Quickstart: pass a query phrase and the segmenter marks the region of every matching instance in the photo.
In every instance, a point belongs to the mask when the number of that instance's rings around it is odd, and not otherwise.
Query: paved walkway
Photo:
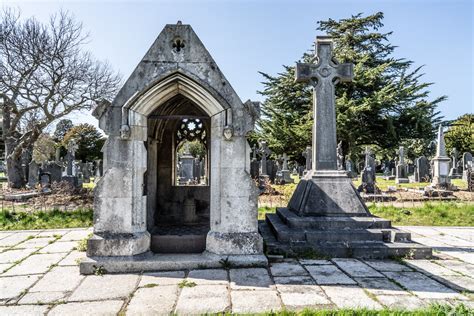
[[[0,232],[0,315],[88,315],[92,314],[111,315],[122,313],[129,315],[182,314],[230,311],[238,313],[273,311],[284,309],[364,307],[378,309],[389,307],[413,309],[435,302],[454,305],[461,303],[474,308],[474,243],[474,228],[405,227],[413,233],[414,240],[435,247],[435,255],[440,259],[428,260],[406,260],[402,263],[394,261],[344,259],[324,260],[288,260],[272,263],[269,268],[195,270],[171,272],[93,276],[80,276],[77,262],[86,254],[75,250],[78,240],[86,237],[91,231],[84,229],[35,231]]]

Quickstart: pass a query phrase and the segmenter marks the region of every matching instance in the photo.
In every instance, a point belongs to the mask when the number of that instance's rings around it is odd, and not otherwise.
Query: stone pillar
[[[249,175],[250,165],[250,147],[245,136],[234,135],[230,140],[223,140],[223,114],[211,117],[211,152],[210,156],[211,160],[211,203],[210,207],[211,215],[211,229],[207,236],[206,247],[207,251],[218,254],[234,255],[261,254],[263,250],[263,241],[258,232],[257,221],[257,202],[258,192],[254,182]]]
[[[437,146],[436,155],[432,160],[433,168],[433,176],[431,186],[438,188],[450,188],[451,184],[449,174],[449,168],[450,158],[446,156],[446,152],[444,138],[443,126],[440,124],[438,132]]]
[[[143,142],[147,139],[146,132],[146,123],[141,126],[131,126],[131,132],[130,137],[125,139],[118,135],[109,135],[104,148],[104,174],[98,182],[95,189],[94,208],[94,235],[88,242],[87,256],[129,256],[139,254],[150,250],[150,235],[147,230],[146,221],[146,196],[144,190],[144,177],[147,166],[147,152]]]

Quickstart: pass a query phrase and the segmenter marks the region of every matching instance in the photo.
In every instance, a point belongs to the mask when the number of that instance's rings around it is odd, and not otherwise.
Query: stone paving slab
[[[281,285],[291,284],[298,285],[309,285],[316,284],[313,278],[312,279],[309,275],[307,276],[294,276],[280,277],[274,276],[274,281],[277,286],[280,284]]]
[[[183,314],[195,314],[218,313],[226,311],[230,311],[230,304],[227,285],[198,285],[193,287],[184,287],[182,290],[178,300],[175,312],[180,315]]]
[[[450,276],[448,275],[454,276],[458,275],[459,276],[460,274],[454,271],[434,262],[435,261],[425,260],[405,260],[405,261],[408,265],[408,266],[412,267],[416,270],[425,274],[444,276]]]
[[[69,241],[59,242],[59,241],[52,244],[50,244],[40,250],[40,253],[60,253],[69,252],[75,247],[77,247],[77,241]]]
[[[12,263],[23,259],[27,257],[32,254],[32,253],[37,251],[37,249],[7,249],[0,253],[0,263]]]
[[[469,234],[474,234],[474,229],[463,229],[461,234],[455,228],[409,228],[417,237],[434,245],[438,259],[428,260],[373,260],[339,259],[326,260],[314,259],[277,259],[267,268],[230,269],[199,269],[188,271],[176,271],[130,274],[106,274],[102,276],[81,276],[78,272],[78,259],[84,258],[85,253],[73,250],[79,240],[90,234],[90,230],[84,229],[0,232],[0,241],[5,240],[0,248],[0,315],[28,315],[43,314],[51,309],[48,315],[88,315],[103,314],[107,315],[190,314],[226,312],[241,313],[252,313],[276,311],[281,309],[300,310],[307,308],[349,308],[362,307],[380,309],[386,307],[412,309],[435,303],[456,305],[460,302],[474,308],[474,300],[462,293],[474,290],[474,265],[465,260],[472,257],[474,247],[459,247],[451,244],[458,238],[463,240],[462,245],[472,241]],[[191,286],[182,286],[185,279]],[[2,267],[12,268],[2,273]],[[445,235],[453,236],[442,242]]]
[[[24,291],[32,286],[40,277],[36,275],[28,275],[26,276],[0,277],[0,301],[4,301],[7,300],[12,299],[18,296]]]
[[[17,316],[15,315],[22,316],[26,316],[24,315],[33,316],[40,316],[44,315],[48,308],[48,306],[44,305],[20,305],[16,306],[0,306],[0,315]]]
[[[82,302],[62,304],[56,306],[52,308],[48,315],[57,316],[65,316],[63,315],[72,316],[97,315],[107,316],[105,315],[117,315],[122,307],[124,302],[120,300],[108,300],[110,301],[92,302]]]
[[[261,291],[244,290],[240,291],[231,291],[232,311],[234,313],[257,313],[274,311],[278,311],[282,309],[281,302],[276,291],[271,290],[269,291]]]
[[[389,278],[394,280],[406,289],[412,292],[416,295],[421,298],[432,299],[462,299],[463,297],[457,292],[437,282],[421,273],[417,272],[384,272]]]
[[[126,314],[129,315],[169,315],[173,313],[178,296],[178,286],[174,285],[158,285],[150,288],[139,288],[134,294],[127,307]]]
[[[354,278],[360,286],[365,289],[369,292],[375,295],[401,295],[406,294],[406,291],[399,286],[393,282],[386,278]]]
[[[413,310],[421,308],[427,304],[420,299],[415,296],[411,295],[379,295],[376,297],[378,301],[384,305],[389,308],[398,309],[402,309]]]
[[[5,238],[1,239],[0,240],[0,246],[5,247],[11,247],[16,245],[26,240],[31,236],[33,237],[37,235],[39,232],[36,233],[32,232],[19,232],[10,235]]]
[[[392,260],[364,260],[364,262],[373,268],[379,271],[388,272],[398,272],[413,271],[413,269],[405,265]]]
[[[357,283],[334,265],[312,265],[310,266],[306,266],[306,268],[317,284],[344,284],[349,285]]]
[[[43,278],[34,285],[31,289],[31,291],[36,292],[46,291],[61,292],[73,291],[85,277],[79,274],[79,267],[58,267],[53,268],[50,272],[46,273]]]
[[[269,275],[267,270],[263,268],[251,268],[247,269],[234,269],[230,270],[231,289],[235,290],[270,290],[273,283]]]
[[[87,276],[79,286],[68,299],[68,301],[81,301],[104,300],[124,298],[123,299],[128,297],[131,292],[136,288],[139,275],[130,274],[123,274],[119,275],[88,276]]]
[[[282,302],[287,309],[296,310],[307,308],[312,308],[321,307],[322,304],[327,306],[331,305],[331,303],[319,285],[277,285],[277,289],[280,295]]]
[[[227,271],[222,269],[201,269],[195,270],[190,271],[187,277],[187,282],[192,282],[198,285],[226,285],[229,283],[228,280]]]
[[[184,280],[185,275],[185,271],[170,271],[167,272],[146,273],[142,275],[139,285],[139,287],[149,286],[155,284],[160,286],[163,285],[177,285]]]
[[[1,275],[4,276],[21,275],[36,274],[41,274],[47,272],[51,267],[53,265],[59,262],[66,254],[33,254],[25,259],[25,260],[14,266],[6,272]]]
[[[52,237],[37,237],[35,238],[29,239],[23,242],[16,245],[15,248],[20,249],[38,248],[42,248],[50,244],[50,242],[54,241],[56,239]]]
[[[367,295],[361,287],[351,285],[347,286],[335,285],[323,285],[322,288],[331,301],[335,303],[337,307],[342,308],[358,308],[379,309],[384,308],[378,303]]]
[[[299,263],[295,262],[281,262],[279,263],[275,263],[271,264],[270,269],[272,275],[275,276],[303,276],[308,275],[308,273]]]
[[[366,264],[356,259],[337,258],[332,260],[337,266],[352,277],[383,277],[383,275],[372,268]]]
[[[78,265],[79,261],[87,256],[85,252],[75,251],[71,251],[67,256],[58,263],[59,266],[74,266]]]
[[[18,304],[50,304],[64,300],[67,294],[68,293],[53,291],[55,292],[49,291],[45,291],[41,292],[29,292],[24,295],[18,302]]]

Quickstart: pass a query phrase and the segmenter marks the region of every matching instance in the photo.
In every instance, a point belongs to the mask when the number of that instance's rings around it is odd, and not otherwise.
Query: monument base
[[[199,254],[157,254],[150,252],[134,256],[110,257],[86,257],[80,264],[80,273],[87,275],[93,274],[100,269],[104,273],[135,273],[159,271],[168,271],[198,269],[209,268],[222,268],[224,264],[229,264],[230,266],[238,268],[243,267],[267,267],[268,263],[267,258],[263,255],[217,255],[212,253],[206,252]]]
[[[412,242],[410,233],[393,228],[390,221],[376,217],[371,215],[360,196],[345,173],[337,171],[319,171],[308,175],[306,179],[300,182],[289,203],[288,208],[277,208],[276,214],[267,214],[265,221],[259,221],[259,230],[264,239],[267,254],[280,254],[293,256],[352,257],[377,259],[402,256],[408,256],[412,258],[430,258],[432,254],[432,248]]]
[[[359,194],[354,187],[351,180],[347,175],[345,171],[319,171],[315,172],[310,172],[306,175],[305,179],[300,181],[292,197],[289,202],[288,208],[300,216],[366,216],[370,215]]]

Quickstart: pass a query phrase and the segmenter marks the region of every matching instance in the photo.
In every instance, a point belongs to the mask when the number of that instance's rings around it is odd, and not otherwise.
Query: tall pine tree
[[[338,83],[336,90],[337,131],[338,141],[342,141],[344,153],[355,158],[367,144],[376,148],[380,156],[394,157],[399,144],[409,139],[428,144],[435,136],[436,126],[440,121],[439,112],[435,110],[438,104],[447,98],[444,96],[429,100],[429,86],[433,84],[421,82],[421,66],[412,70],[413,62],[405,59],[397,59],[392,56],[395,48],[389,41],[389,36],[393,33],[382,33],[378,31],[383,25],[383,12],[363,17],[361,13],[348,19],[319,21],[318,29],[334,39],[335,57],[340,63],[353,62],[355,78],[351,83]],[[264,90],[260,92],[265,98],[262,107],[262,114],[255,137],[266,140],[273,151],[278,154],[286,152],[294,159],[302,161],[301,153],[311,142],[312,112],[312,92],[310,88],[294,81],[294,66],[284,66],[283,72],[273,76],[262,73],[264,77]],[[307,62],[313,57],[305,54],[301,60]]]

